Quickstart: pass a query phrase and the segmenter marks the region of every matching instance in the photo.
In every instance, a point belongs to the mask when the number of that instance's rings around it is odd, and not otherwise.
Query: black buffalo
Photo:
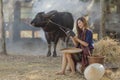
[[[56,51],[57,41],[58,43],[59,38],[65,38],[66,36],[65,31],[66,33],[67,28],[68,29],[72,30],[73,28],[74,21],[71,13],[67,12],[59,12],[55,10],[49,12],[48,13],[40,12],[39,12],[31,22],[32,25],[36,27],[40,27],[43,28],[44,32],[45,30],[45,34],[48,44],[48,51],[47,56],[50,56],[51,54],[51,42],[54,42],[54,48],[53,57],[57,56]]]

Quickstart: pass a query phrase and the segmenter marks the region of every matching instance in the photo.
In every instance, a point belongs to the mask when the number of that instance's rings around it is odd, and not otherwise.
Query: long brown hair
[[[82,31],[78,26],[78,20],[82,21],[84,25],[82,25],[86,28],[84,29],[87,30],[88,26],[87,20],[83,17],[79,17],[76,22],[76,26],[77,34],[79,37],[80,35],[82,32]]]

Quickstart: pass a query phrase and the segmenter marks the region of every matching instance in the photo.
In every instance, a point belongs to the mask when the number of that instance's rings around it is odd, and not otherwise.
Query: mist
[[[71,0],[58,0],[60,1],[56,0],[35,0],[33,3],[33,8],[32,12],[34,16],[39,12],[48,12],[52,10],[57,10],[61,12],[64,11],[71,12],[73,15],[74,19],[79,18],[77,17],[83,16],[87,14],[89,14],[89,16],[95,19],[99,17],[100,15],[100,7],[99,3],[95,3],[95,1],[93,0],[82,1],[78,0],[73,0],[75,1]],[[93,13],[94,15],[97,17],[93,17]]]
[[[87,15],[89,16],[89,20],[90,25],[94,24],[94,22],[100,18],[100,5],[98,1],[97,3],[93,0],[88,0],[82,1],[78,0],[4,0],[4,13],[6,25],[5,30],[8,31],[8,38],[6,38],[7,48],[8,53],[11,54],[30,54],[37,55],[46,55],[47,51],[47,42],[45,37],[44,32],[42,29],[38,28],[31,27],[25,23],[27,22],[25,21],[23,21],[22,18],[32,20],[38,12],[44,12],[46,13],[52,10],[56,10],[62,12],[68,12],[72,13],[75,22],[77,18],[82,16]],[[40,38],[36,38],[36,40],[33,36],[30,38],[21,39],[20,34],[17,33],[22,31],[25,30],[30,31],[28,30],[35,31],[39,31],[38,35],[40,35]],[[20,8],[22,4],[21,3],[25,3],[25,1],[30,1],[27,4],[29,5],[23,5],[26,6],[31,6],[29,12],[25,13],[27,15],[22,17],[22,11],[18,11],[16,11],[20,9],[21,10],[21,8]],[[58,49],[59,51],[61,47],[62,48],[60,44],[62,43],[59,43],[58,45]],[[20,2],[21,5],[19,6],[15,3],[18,1]],[[33,35],[33,32],[32,34],[26,33],[29,35]],[[13,38],[15,38],[16,41],[15,42]],[[29,21],[28,22],[29,24]]]

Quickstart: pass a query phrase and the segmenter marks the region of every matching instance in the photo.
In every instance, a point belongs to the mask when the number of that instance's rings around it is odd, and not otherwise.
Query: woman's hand
[[[72,38],[74,39],[73,40],[78,43],[79,43],[84,46],[88,46],[88,43],[84,41],[83,41],[76,36]]]
[[[75,37],[77,36],[74,37],[70,36],[70,37],[72,40],[75,46],[79,45],[78,44],[78,42],[77,42]]]
[[[79,41],[78,37],[76,36],[72,38],[77,42]]]
[[[74,37],[70,36],[71,39],[74,39],[72,38]]]

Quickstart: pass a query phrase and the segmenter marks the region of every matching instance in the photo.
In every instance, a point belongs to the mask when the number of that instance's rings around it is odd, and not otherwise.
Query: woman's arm
[[[70,38],[72,39],[74,45],[77,47],[78,43],[74,38],[74,37],[71,36]]]
[[[88,46],[88,43],[79,39],[78,37],[74,37],[73,39],[75,39],[73,40],[77,42],[75,43],[79,43],[84,46]]]

